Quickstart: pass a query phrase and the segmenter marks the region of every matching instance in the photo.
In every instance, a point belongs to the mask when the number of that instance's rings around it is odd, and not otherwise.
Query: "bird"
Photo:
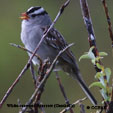
[[[52,21],[49,15],[45,9],[43,7],[39,6],[31,6],[26,12],[22,13],[20,18],[22,19],[21,28],[21,40],[23,43],[26,49],[27,49],[33,52],[41,39],[45,32],[50,26],[52,23]],[[60,55],[55,65],[54,70],[55,71],[63,70],[65,72],[70,76],[77,81],[78,81],[78,83],[93,105],[97,105],[97,101],[90,91],[82,77],[77,63],[75,57],[70,48],[68,48],[64,53]],[[61,50],[62,50],[68,46],[68,44],[61,33],[56,29],[53,27],[48,33],[46,37],[45,37],[38,50],[35,54],[39,55],[42,60],[43,61],[48,58],[49,58],[51,64],[55,58]],[[39,61],[35,55],[32,60],[33,64],[35,65],[39,65]],[[32,53],[28,53],[29,57],[31,57]]]

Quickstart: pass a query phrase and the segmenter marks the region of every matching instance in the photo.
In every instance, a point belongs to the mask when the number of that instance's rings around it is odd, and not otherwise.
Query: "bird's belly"
[[[25,48],[26,48],[31,51],[33,52],[37,46],[40,41],[41,38],[43,34],[42,33],[44,32],[39,32],[41,33],[37,32],[36,34],[35,30],[31,29],[33,30],[24,32],[22,30],[21,35],[21,39],[25,46]],[[36,54],[40,56],[40,57],[43,61],[48,58],[50,59],[50,62],[52,62],[58,53],[57,54],[56,50],[45,43],[42,42],[38,50],[37,50]],[[34,56],[33,60],[32,60],[35,65],[38,64],[39,64],[39,62],[37,58],[35,57]],[[29,53],[28,53],[29,56],[33,55]]]
[[[40,56],[41,60],[43,61],[48,58],[49,58],[50,62],[52,62],[56,56],[57,54],[54,49],[54,48],[49,47],[46,45],[44,44],[46,43],[42,43],[39,47],[39,48],[36,53],[36,54]],[[37,46],[39,42],[40,41],[33,40],[29,40],[29,43],[27,39],[27,44],[26,42],[25,47],[29,50],[33,52]],[[35,65],[38,64],[39,64],[39,60],[35,57],[34,56],[33,60],[32,60]],[[31,54],[29,53],[28,54],[31,58]]]

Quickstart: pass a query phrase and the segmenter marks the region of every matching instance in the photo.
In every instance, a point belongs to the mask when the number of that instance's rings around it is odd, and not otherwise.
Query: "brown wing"
[[[48,45],[53,48],[58,52],[63,49],[68,45],[66,41],[65,41],[63,37],[56,29],[52,28],[48,34],[46,38],[45,36],[45,40]],[[60,57],[64,60],[70,64],[73,64],[71,65],[75,64],[75,58],[71,50],[69,49],[67,49]]]

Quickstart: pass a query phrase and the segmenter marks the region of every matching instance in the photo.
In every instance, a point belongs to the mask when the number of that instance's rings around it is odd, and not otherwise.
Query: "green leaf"
[[[107,77],[107,82],[109,82],[111,74],[111,69],[110,68],[106,68],[105,71],[105,73]]]
[[[96,47],[92,46],[89,50],[89,52],[93,52],[91,51]]]
[[[102,65],[101,65],[98,63],[96,63],[96,66],[100,69],[102,69]]]
[[[96,86],[105,90],[105,87],[101,84],[103,83],[98,82],[94,82],[88,87],[90,88],[94,86]]]
[[[100,92],[104,99],[104,101],[111,101],[111,96],[109,95],[108,97],[106,91],[102,89],[101,88]]]
[[[102,75],[99,79],[101,84],[105,87],[106,87],[106,85],[103,77]]]
[[[90,52],[89,50],[88,55],[90,59],[95,59],[95,56],[93,52],[91,50]]]
[[[106,102],[108,98],[106,94],[105,90],[101,89],[100,92],[103,97]]]
[[[103,57],[97,56],[95,59],[97,62],[101,59],[103,59]]]
[[[99,79],[102,75],[103,76],[104,75],[100,72],[97,72],[95,76],[95,78]]]
[[[99,56],[106,56],[109,55],[105,52],[99,52]]]
[[[79,61],[82,59],[90,59],[89,55],[87,54],[82,55],[79,59]]]
[[[85,52],[85,54],[80,57],[79,60],[80,61],[82,59],[95,59],[95,56],[93,52],[91,51],[95,48],[94,47],[93,45],[89,50],[89,52]]]
[[[95,59],[92,59],[91,61],[95,66]]]
[[[109,68],[105,68],[105,71],[106,75],[111,75],[111,69]]]

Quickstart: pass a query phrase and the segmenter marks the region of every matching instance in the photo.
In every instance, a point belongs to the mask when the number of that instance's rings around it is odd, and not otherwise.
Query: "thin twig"
[[[40,72],[38,76],[36,87],[38,86],[44,77],[48,68],[49,68],[50,64],[49,60],[47,59],[45,59],[43,64],[41,66],[40,64],[39,72]],[[40,88],[40,91],[38,91],[34,101],[33,104],[36,104],[34,105],[38,104],[41,98],[41,96],[44,90],[44,86]],[[37,113],[38,111],[38,107],[36,107],[38,106],[34,107],[34,111]]]
[[[44,77],[40,83],[37,87],[32,95],[29,100],[25,105],[31,105],[36,96],[38,91],[40,91],[40,87],[41,89],[45,84],[52,71],[52,69],[53,69],[56,62],[59,56],[64,52],[70,47],[74,44],[72,43],[73,44],[69,44],[67,47],[60,51],[52,63],[50,67],[47,71]],[[27,107],[23,107],[22,109],[23,110],[18,113],[24,113],[26,111]]]
[[[107,113],[112,113],[113,111],[113,80],[112,82],[112,91],[111,100],[108,107]]]
[[[4,103],[12,91],[13,89],[19,81],[20,79],[30,66],[30,63],[35,55],[41,44],[44,39],[47,35],[48,33],[54,25],[60,16],[63,12],[66,6],[69,4],[70,0],[67,0],[62,6],[59,11],[56,17],[46,32],[45,32],[40,41],[37,45],[32,55],[29,59],[28,61],[20,73],[16,79],[10,87],[3,98],[2,99],[0,103],[0,109]]]
[[[113,101],[113,78],[112,81],[112,92],[111,101]]]
[[[58,82],[60,89],[64,97],[65,101],[67,105],[70,105],[69,100],[66,95],[64,88],[61,82],[60,78],[57,71],[56,74],[56,78]],[[70,107],[70,113],[74,113],[72,109]]]
[[[113,34],[111,21],[109,14],[107,5],[106,0],[101,0],[103,5],[106,17],[108,25],[109,34],[112,42],[112,49],[113,47]]]
[[[18,106],[21,106],[21,104],[20,99],[17,100]],[[20,107],[19,111],[20,110],[21,110],[22,107]]]
[[[40,108],[42,112],[40,113],[46,113],[44,109],[44,107],[40,107]],[[40,102],[40,105],[42,105],[44,104]]]
[[[80,104],[78,103],[82,102],[88,98],[86,97],[82,98],[84,99],[80,99],[75,102],[68,107],[62,110],[60,113],[65,113],[71,109],[69,108],[75,107],[75,105]]]
[[[15,43],[10,43],[11,46],[21,49],[28,52],[29,53],[33,54],[33,52],[20,45],[14,44]],[[42,64],[42,60],[38,54],[35,54],[36,58],[37,57],[41,64]]]
[[[84,105],[80,102],[80,109],[81,107],[80,113],[85,113]]]
[[[30,68],[32,76],[35,86],[36,88],[36,80],[37,78],[34,71],[33,63],[31,61],[30,66]],[[26,52],[27,51],[29,53],[33,54],[33,52],[20,45],[14,44],[15,43],[10,43],[11,46],[24,50]],[[38,59],[40,62],[40,64],[42,64],[42,60],[38,54],[35,54],[35,55]]]
[[[23,74],[27,71],[30,66],[30,64],[27,64],[27,66],[26,64],[24,68],[19,75],[13,83],[9,88],[2,99],[0,103],[0,109],[4,103],[12,91],[15,86],[19,81]]]
[[[35,69],[34,71],[33,63],[31,61],[30,68],[30,69],[33,80],[35,88],[36,88],[37,78],[37,76],[35,74]]]

